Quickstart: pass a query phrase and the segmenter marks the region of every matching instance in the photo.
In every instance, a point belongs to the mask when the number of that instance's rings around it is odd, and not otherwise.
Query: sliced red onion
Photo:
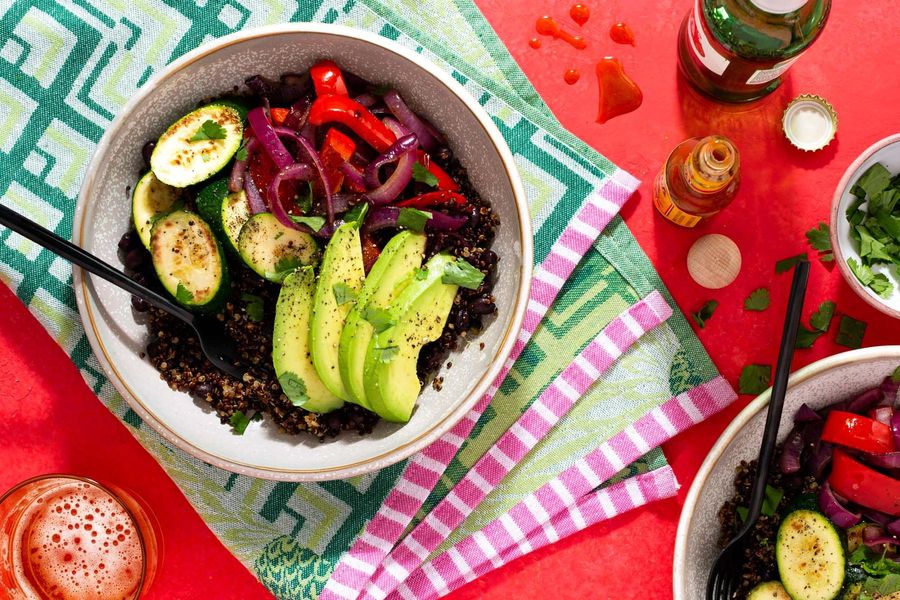
[[[340,165],[339,170],[344,175],[345,179],[351,181],[353,186],[359,189],[367,189],[365,182],[363,173],[351,164],[346,161]],[[335,212],[340,212],[337,208]]]
[[[875,420],[890,427],[894,411],[892,407],[886,406],[880,406],[870,410],[870,416]]]
[[[468,221],[468,217],[453,216],[437,211],[429,210],[431,217],[426,223],[426,228],[430,230],[443,231],[456,231],[465,225]]]
[[[229,179],[229,191],[233,193],[241,190],[244,186],[244,179],[250,155],[258,149],[260,143],[252,136],[247,139],[245,147],[246,157],[244,160],[235,160]]]
[[[416,149],[417,143],[417,139],[414,133],[398,138],[386,152],[369,163],[365,170],[365,179],[366,187],[370,189],[376,188],[383,185],[379,178],[379,171],[384,165],[398,161],[403,155]]]
[[[881,527],[875,526],[868,526],[863,529],[863,536],[862,534],[863,543],[871,548],[881,550],[880,546],[887,544],[897,545],[900,541],[896,538],[885,533],[885,532]]]
[[[383,206],[375,209],[370,213],[367,219],[366,229],[371,232],[386,228],[397,227],[397,222],[403,208],[394,206]],[[437,211],[429,210],[428,212],[431,216],[425,223],[426,229],[438,231],[452,232],[463,226],[467,221],[467,217],[457,217],[445,214]]]
[[[386,105],[393,115],[407,128],[417,136],[419,142],[426,151],[431,151],[436,147],[437,141],[423,121],[407,106],[396,90],[391,90],[384,95],[383,99]]]
[[[333,195],[333,203],[335,214],[343,213],[350,209],[353,206],[359,203],[362,198],[362,194],[359,194],[351,192],[340,192]]]
[[[900,536],[900,519],[895,519],[887,524],[885,527],[887,532],[892,535],[896,536]]]
[[[303,137],[312,144],[315,144],[315,142],[317,131],[317,127],[307,122],[300,131],[301,136]]]
[[[267,211],[266,203],[261,196],[257,187],[251,176],[244,177],[244,190],[247,197],[251,214],[258,214]]]
[[[248,122],[254,135],[259,141],[263,148],[279,169],[282,169],[295,162],[286,148],[279,138],[274,128],[265,114],[264,108],[260,106],[254,108],[249,111],[247,116]]]
[[[900,469],[900,451],[896,451],[894,452],[879,454],[873,454],[867,455],[865,461],[870,465],[886,469]]]
[[[290,217],[284,207],[279,197],[279,188],[282,181],[297,180],[309,181],[312,177],[312,169],[308,164],[302,163],[294,163],[280,170],[278,174],[272,179],[267,192],[268,205],[270,210],[280,223],[286,227],[301,230],[305,230],[302,226],[294,222]]]
[[[867,508],[863,506],[860,510],[861,514],[869,521],[886,526],[894,517],[876,510]]]
[[[394,171],[383,184],[367,192],[365,197],[375,206],[380,206],[395,200],[403,191],[412,179],[412,172],[415,161],[415,153],[412,148],[399,156]],[[402,126],[391,119],[385,119],[384,124],[397,136],[398,140],[394,145],[400,142],[400,138],[404,138],[409,134]]]
[[[301,133],[282,127],[277,127],[275,130],[277,134],[294,139],[306,154],[315,170],[318,174],[324,192],[326,208],[326,216],[327,224],[330,225],[334,223],[334,217],[333,194],[331,183],[328,179],[322,162],[318,153],[310,142]]]
[[[819,501],[819,505],[822,511],[828,519],[838,526],[845,529],[853,526],[859,523],[862,518],[860,514],[852,513],[843,506],[836,496],[827,481],[820,487]]]
[[[896,449],[900,450],[900,410],[896,410],[891,419],[890,424],[893,436],[894,444]]]
[[[893,407],[900,410],[900,381],[894,382],[892,376],[887,376],[879,387],[883,395],[883,399],[880,403],[881,406]]]
[[[292,129],[299,131],[307,124],[309,114],[312,102],[311,96],[304,96],[292,105],[288,114],[283,123],[283,126]]]
[[[834,446],[826,442],[819,441],[810,457],[807,461],[805,467],[807,472],[812,475],[819,481],[824,475],[825,470],[830,463],[833,457]]]
[[[861,414],[866,412],[882,399],[883,395],[880,388],[874,388],[869,390],[868,390],[857,396],[849,403],[846,410],[853,413]]]
[[[794,423],[814,422],[821,421],[822,417],[805,402],[798,410],[794,418]]]
[[[366,108],[370,108],[378,102],[378,100],[373,94],[365,93],[354,98],[355,101],[360,104]]]
[[[784,444],[780,458],[780,468],[783,474],[797,473],[801,468],[801,456],[804,445],[803,434],[798,430],[794,429],[789,434]]]

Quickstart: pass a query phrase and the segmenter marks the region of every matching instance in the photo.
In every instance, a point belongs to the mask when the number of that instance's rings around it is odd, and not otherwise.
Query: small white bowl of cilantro
[[[831,219],[831,242],[843,276],[856,293],[872,306],[900,320],[900,134],[895,134],[876,143],[863,152],[847,169],[838,186],[833,200]]]

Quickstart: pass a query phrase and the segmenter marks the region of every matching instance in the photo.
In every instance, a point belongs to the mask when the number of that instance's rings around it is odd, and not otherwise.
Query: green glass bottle
[[[831,0],[694,0],[694,7],[684,20],[679,35],[678,47],[679,67],[685,78],[699,90],[717,99],[732,102],[742,102],[758,99],[777,88],[784,73],[816,39],[823,29],[830,10]]]

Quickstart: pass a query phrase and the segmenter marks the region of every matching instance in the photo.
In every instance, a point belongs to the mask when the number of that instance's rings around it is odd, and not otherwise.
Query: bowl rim
[[[884,313],[900,320],[900,310],[893,308],[872,295],[857,279],[850,269],[843,254],[835,225],[842,216],[841,201],[845,191],[849,188],[851,179],[862,164],[876,153],[886,147],[900,142],[900,132],[884,138],[874,143],[865,150],[848,166],[836,188],[832,201],[830,219],[830,237],[833,251],[843,278],[849,285],[855,293],[871,306]]]
[[[527,308],[533,271],[533,232],[526,194],[510,149],[494,123],[480,104],[449,74],[421,55],[377,34],[340,25],[315,23],[289,23],[250,28],[205,43],[172,62],[146,82],[128,101],[110,124],[95,149],[80,189],[73,221],[72,242],[83,246],[85,219],[89,200],[93,195],[97,167],[107,152],[112,138],[136,107],[164,81],[191,64],[226,47],[254,39],[302,33],[323,34],[352,39],[376,45],[405,59],[424,71],[423,75],[431,76],[462,101],[484,130],[503,163],[513,194],[520,234],[518,241],[521,264],[511,317],[492,360],[470,392],[453,411],[434,423],[416,438],[373,457],[336,467],[317,469],[279,469],[250,464],[219,456],[196,446],[173,431],[149,412],[124,381],[103,344],[95,323],[88,282],[90,278],[78,267],[73,267],[73,284],[78,310],[89,343],[107,377],[133,410],[168,442],[198,459],[228,471],[269,480],[298,482],[335,480],[356,476],[387,467],[409,457],[437,440],[464,418],[497,377],[513,348]]]
[[[735,437],[751,419],[768,405],[772,390],[769,388],[753,400],[735,417],[713,445],[697,472],[686,497],[678,523],[673,559],[673,590],[674,600],[690,600],[683,595],[688,534],[694,515],[696,504],[712,470],[717,464],[726,448],[731,444]],[[802,368],[791,374],[788,385],[787,391],[811,378],[836,367],[866,360],[895,357],[900,360],[900,345],[887,345],[851,350],[823,358]]]

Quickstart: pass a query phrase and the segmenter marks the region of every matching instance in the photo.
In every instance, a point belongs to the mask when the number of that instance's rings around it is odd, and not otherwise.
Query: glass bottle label
[[[768,69],[758,70],[755,71],[746,82],[748,84],[761,84],[769,82],[781,76],[800,56],[799,55],[787,60],[781,62]]]
[[[702,219],[701,217],[688,214],[677,207],[674,203],[665,180],[665,166],[654,182],[654,191],[653,202],[655,207],[665,218],[678,225],[685,227],[691,228],[697,225]]]
[[[717,52],[715,48],[710,43],[703,26],[703,18],[701,12],[701,6],[702,0],[695,0],[694,9],[688,21],[688,34],[690,47],[697,59],[708,69],[717,75],[722,75],[730,64],[729,60]]]

